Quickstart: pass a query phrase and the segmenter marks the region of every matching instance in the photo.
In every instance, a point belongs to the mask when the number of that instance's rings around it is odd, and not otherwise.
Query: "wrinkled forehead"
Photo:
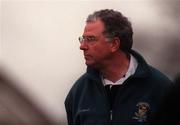
[[[103,33],[104,31],[104,24],[101,20],[97,20],[95,21],[87,22],[85,27],[84,30],[84,34],[91,33],[99,35]]]

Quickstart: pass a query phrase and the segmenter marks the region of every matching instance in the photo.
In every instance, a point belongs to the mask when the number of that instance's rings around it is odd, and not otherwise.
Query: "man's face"
[[[90,22],[86,24],[83,35],[84,40],[80,45],[80,49],[83,50],[84,54],[85,61],[86,65],[91,66],[97,67],[101,66],[106,65],[106,63],[110,60],[111,54],[111,42],[106,41],[107,39],[103,34],[104,28],[104,24],[99,20],[98,20],[94,22]]]

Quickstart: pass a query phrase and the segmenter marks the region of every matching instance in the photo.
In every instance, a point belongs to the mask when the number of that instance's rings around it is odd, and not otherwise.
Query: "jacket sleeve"
[[[68,94],[65,101],[65,108],[67,117],[68,125],[73,125],[73,120],[72,107],[72,99],[70,95],[71,94]]]

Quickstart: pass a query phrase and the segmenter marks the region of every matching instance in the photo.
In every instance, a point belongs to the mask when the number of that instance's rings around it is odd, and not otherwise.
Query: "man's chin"
[[[91,61],[87,61],[86,59],[85,64],[88,66],[93,66],[94,63]]]
[[[86,62],[84,63],[88,66],[91,66],[93,64]]]
[[[92,62],[87,62],[86,60],[85,64],[89,67],[96,68],[94,69],[99,69],[99,66],[96,64]]]

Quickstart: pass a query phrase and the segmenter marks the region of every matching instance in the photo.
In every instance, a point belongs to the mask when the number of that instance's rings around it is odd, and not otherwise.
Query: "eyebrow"
[[[83,35],[83,37],[95,37],[97,36],[91,35]]]
[[[84,35],[81,37],[92,38],[97,38],[99,36],[89,35]]]

